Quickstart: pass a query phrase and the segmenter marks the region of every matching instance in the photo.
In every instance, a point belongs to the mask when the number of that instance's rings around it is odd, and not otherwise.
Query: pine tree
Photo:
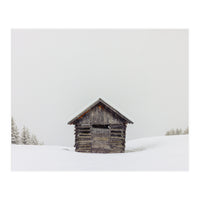
[[[177,128],[175,132],[175,135],[179,135],[179,129]]]
[[[173,130],[175,129],[170,129],[172,130],[167,131],[165,135],[167,136],[179,134],[180,130],[179,132],[179,129]]]
[[[30,138],[31,140],[29,131],[24,125],[21,136],[21,140],[22,144],[28,145],[32,143],[31,142]]]
[[[11,123],[11,143],[14,144],[19,144],[20,142],[19,132],[16,124],[12,116]]]
[[[182,135],[183,134],[182,129],[178,129],[177,127],[175,135]]]
[[[37,135],[32,135],[31,138],[31,144],[34,145],[39,145],[39,142],[36,136]]]
[[[170,136],[171,135],[175,135],[176,133],[174,129],[171,129],[170,133],[171,132]]]
[[[189,134],[189,128],[186,128],[183,133],[185,136],[185,134]]]
[[[170,135],[170,131],[167,131],[165,135],[167,136]]]
[[[183,131],[180,127],[180,129],[177,128],[176,130],[174,129],[170,129],[172,130],[167,131],[165,135],[167,136],[172,135],[184,135],[189,133],[189,129],[188,128]]]
[[[173,134],[172,131],[172,129],[166,132],[167,137],[168,136]]]

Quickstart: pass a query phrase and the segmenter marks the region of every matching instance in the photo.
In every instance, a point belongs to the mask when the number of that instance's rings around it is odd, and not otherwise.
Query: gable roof
[[[133,124],[133,122],[127,118],[118,111],[104,101],[100,98],[98,100],[93,103],[93,104],[88,107],[74,118],[70,121],[69,120],[68,124],[74,124],[79,117],[83,116],[87,113],[94,107],[100,103],[104,105],[104,106],[108,108],[117,115],[123,119],[128,123],[129,123]]]

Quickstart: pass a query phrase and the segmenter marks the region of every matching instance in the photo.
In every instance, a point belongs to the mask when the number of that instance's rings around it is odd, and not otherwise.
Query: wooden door
[[[92,128],[92,152],[97,153],[109,153],[111,151],[110,142],[110,129],[107,127],[102,127],[104,128],[100,127],[97,126]]]

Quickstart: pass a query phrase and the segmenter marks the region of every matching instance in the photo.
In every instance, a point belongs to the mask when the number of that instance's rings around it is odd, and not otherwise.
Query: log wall
[[[75,128],[75,148],[77,152],[92,152],[91,146],[92,146],[91,128],[91,126],[89,125],[76,125]]]
[[[82,152],[103,153],[119,153],[124,152],[125,148],[126,126],[125,124],[113,124],[108,126],[108,129],[102,128],[101,130],[101,128],[93,127],[93,125],[76,125],[75,128],[75,148],[77,152]]]
[[[117,153],[124,152],[125,148],[126,125],[126,122],[114,113],[101,104],[100,104],[90,110],[90,112],[86,113],[77,120],[75,126],[75,148],[77,152],[82,152],[103,153]]]

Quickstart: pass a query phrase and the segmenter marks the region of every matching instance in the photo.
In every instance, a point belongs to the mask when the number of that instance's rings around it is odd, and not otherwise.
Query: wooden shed
[[[126,126],[129,123],[133,124],[133,122],[127,118],[100,98],[99,99],[70,121],[67,123],[75,125],[75,150],[78,152],[106,153],[120,153],[125,151]]]

